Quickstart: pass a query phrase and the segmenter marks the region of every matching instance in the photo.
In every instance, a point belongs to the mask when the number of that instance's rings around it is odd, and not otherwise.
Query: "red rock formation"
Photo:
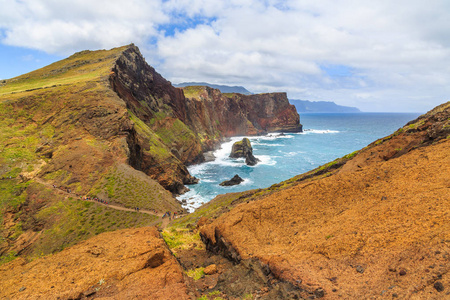
[[[208,138],[211,144],[215,142],[220,141],[222,137],[229,137],[243,135],[253,135],[264,134],[270,132],[301,132],[302,128],[298,114],[294,106],[290,105],[285,93],[258,94],[254,95],[230,94],[223,95],[219,90],[202,86],[184,87],[185,94],[187,98],[187,113],[189,117],[188,124],[198,133]]]

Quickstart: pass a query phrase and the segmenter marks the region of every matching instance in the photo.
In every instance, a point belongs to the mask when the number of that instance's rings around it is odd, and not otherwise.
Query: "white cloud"
[[[0,0],[0,41],[4,44],[26,47],[66,55],[78,50],[87,49],[109,48],[133,42],[140,46],[147,59],[166,77],[173,82],[188,81],[203,81],[226,84],[243,85],[254,92],[287,91],[290,97],[314,100],[332,100],[344,105],[355,105],[368,110],[426,110],[448,99],[450,89],[450,55],[450,1],[442,0],[355,1],[351,0],[288,0],[284,1],[270,0],[166,0],[92,1],[28,0],[18,1]],[[328,65],[344,66],[352,71],[348,74],[337,75],[322,67]],[[174,34],[170,35],[158,30],[159,25],[174,26]],[[147,42],[151,39],[157,44]]]
[[[144,43],[148,37],[158,34],[155,28],[158,24],[169,20],[167,16],[163,14],[160,1],[131,0],[126,2],[115,0],[98,0],[94,1],[88,0],[67,1],[51,0],[0,0],[1,9],[0,14],[0,28],[4,29],[4,36],[2,43],[15,46],[20,46],[42,50],[49,53],[70,54],[77,50],[105,48],[110,48],[134,42],[139,43]]]

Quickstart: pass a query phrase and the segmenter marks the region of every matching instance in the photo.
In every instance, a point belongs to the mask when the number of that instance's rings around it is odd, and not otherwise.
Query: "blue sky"
[[[108,49],[132,43],[138,46],[148,62],[166,78],[174,83],[200,81],[230,85],[241,85],[253,92],[287,91],[289,98],[316,101],[333,101],[342,105],[356,106],[364,111],[391,111],[424,112],[439,104],[449,100],[450,86],[450,21],[450,1],[442,0],[355,1],[351,0],[228,0],[129,0],[125,2],[117,0],[0,0],[0,79],[11,78],[44,66],[82,50]]]

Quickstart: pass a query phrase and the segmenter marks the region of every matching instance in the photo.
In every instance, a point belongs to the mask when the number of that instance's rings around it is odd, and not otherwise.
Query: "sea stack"
[[[222,186],[229,186],[238,185],[242,182],[244,181],[240,176],[236,174],[232,179],[224,181],[218,185]]]
[[[260,160],[253,156],[253,150],[250,142],[248,138],[243,138],[242,140],[234,143],[232,147],[232,150],[230,156],[232,158],[241,158],[241,157],[245,158],[246,165],[253,166]]]

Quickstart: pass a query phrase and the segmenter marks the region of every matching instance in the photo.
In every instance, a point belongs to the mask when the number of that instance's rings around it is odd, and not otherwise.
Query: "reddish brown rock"
[[[216,274],[218,270],[217,271],[217,266],[214,264],[208,266],[204,269],[204,273],[207,275],[211,275]]]
[[[189,299],[183,277],[183,271],[168,249],[155,228],[138,228],[102,234],[64,250],[59,253],[29,262],[19,258],[12,262],[0,266],[0,298],[5,299],[78,299],[93,295],[97,298],[108,299]]]

